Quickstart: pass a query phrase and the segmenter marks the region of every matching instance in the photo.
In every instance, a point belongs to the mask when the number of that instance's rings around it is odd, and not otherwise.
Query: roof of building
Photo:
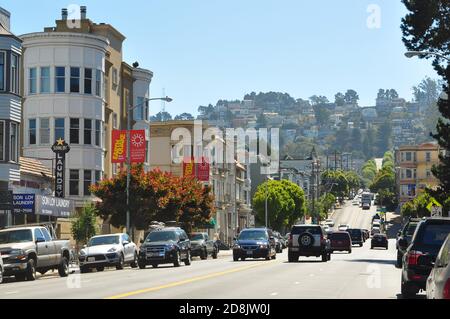
[[[22,157],[21,156],[19,160],[20,164],[20,172],[22,173],[29,174],[41,177],[44,176],[52,178],[53,174],[51,170],[43,164],[40,160],[32,158]]]

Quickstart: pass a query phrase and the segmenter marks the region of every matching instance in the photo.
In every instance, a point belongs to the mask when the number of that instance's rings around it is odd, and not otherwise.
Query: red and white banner
[[[114,163],[122,163],[126,162],[127,151],[126,147],[126,143],[127,131],[121,130],[113,130],[112,133],[112,141],[111,162]]]
[[[210,165],[205,158],[201,158],[203,160],[194,162],[194,158],[191,159],[187,158],[189,159],[184,159],[183,164],[183,176],[195,176],[199,181],[204,182],[209,182],[210,178]]]
[[[146,154],[147,150],[146,147],[145,130],[131,130],[130,133],[130,151],[131,155],[130,159],[131,163],[144,163],[146,159]]]

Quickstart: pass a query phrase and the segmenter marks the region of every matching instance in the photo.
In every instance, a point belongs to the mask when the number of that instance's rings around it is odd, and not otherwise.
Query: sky
[[[155,74],[150,88],[152,97],[160,97],[164,92],[175,100],[165,107],[172,115],[189,112],[195,115],[199,105],[215,104],[220,99],[242,99],[246,93],[276,91],[289,93],[292,97],[306,99],[313,95],[324,95],[333,101],[335,93],[353,89],[359,93],[361,106],[373,106],[379,88],[395,88],[400,96],[412,100],[411,88],[426,77],[438,78],[429,61],[405,58],[400,23],[406,11],[401,1],[383,0],[163,0],[85,0],[79,3],[61,0],[2,0],[0,5],[12,13],[12,31],[18,35],[42,31],[44,27],[54,26],[54,21],[60,18],[61,10],[73,4],[86,5],[88,18],[97,23],[105,22],[112,25],[127,37],[124,46],[124,58],[127,63],[139,62],[141,67],[151,69]],[[151,103],[151,114],[161,111],[162,105],[157,101]]]

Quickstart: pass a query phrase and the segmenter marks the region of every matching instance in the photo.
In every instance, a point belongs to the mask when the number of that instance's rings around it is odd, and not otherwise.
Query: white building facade
[[[102,36],[79,33],[57,32],[42,32],[22,35],[24,51],[23,65],[24,71],[24,91],[23,120],[24,124],[23,151],[25,156],[35,158],[55,158],[50,148],[60,137],[71,146],[71,151],[66,156],[65,185],[65,197],[75,200],[76,206],[81,208],[86,200],[92,199],[89,190],[90,185],[100,180],[104,172],[105,150],[104,130],[105,116],[105,96],[104,83],[105,61],[109,41]]]

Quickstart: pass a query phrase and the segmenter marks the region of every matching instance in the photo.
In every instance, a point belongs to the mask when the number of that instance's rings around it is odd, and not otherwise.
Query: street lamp
[[[444,59],[448,61],[450,61],[450,58],[445,56],[442,54],[434,52],[426,51],[407,51],[404,55],[408,58],[416,57],[414,56],[424,57],[428,55],[433,55]]]
[[[129,198],[129,193],[131,173],[131,165],[130,142],[131,119],[130,115],[131,111],[146,104],[150,101],[159,100],[165,101],[170,103],[174,100],[168,96],[161,98],[147,98],[141,103],[133,106],[129,104],[127,111],[127,173],[126,196],[126,204],[127,208],[126,217],[126,225],[127,233],[131,235],[130,228],[130,219]]]

